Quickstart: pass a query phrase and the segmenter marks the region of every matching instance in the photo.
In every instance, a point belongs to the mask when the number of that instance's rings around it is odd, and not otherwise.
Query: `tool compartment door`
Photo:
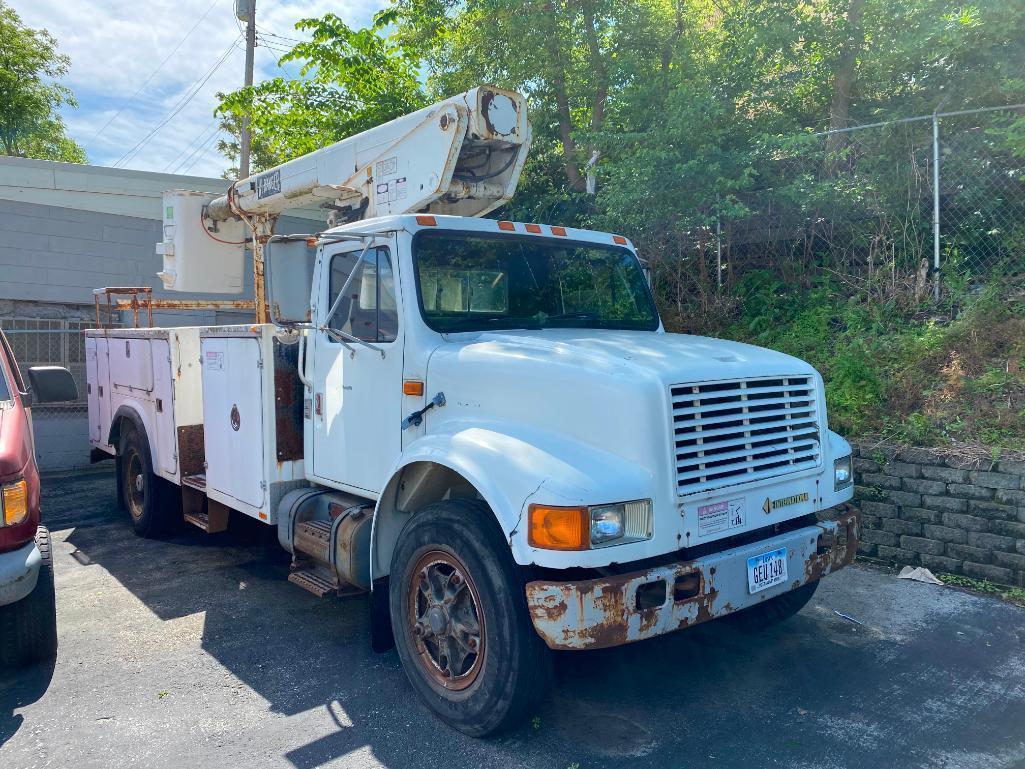
[[[86,363],[87,393],[87,407],[89,430],[89,439],[92,444],[105,443],[105,436],[101,439],[101,429],[99,407],[96,338],[87,336],[84,340]]]
[[[164,339],[154,339],[151,344],[154,385],[157,454],[159,455],[159,466],[156,470],[161,474],[174,478],[178,470],[177,441],[174,420],[174,399],[170,349],[168,341]]]
[[[261,351],[258,339],[250,337],[210,337],[202,339],[204,437],[207,487],[229,496],[250,507],[261,508],[264,504],[265,491],[264,464],[263,385]]]
[[[98,420],[98,442],[102,445],[107,445],[111,423],[111,400],[109,367],[109,339],[105,337],[99,337],[95,338],[96,346],[96,375],[93,385],[96,397]]]
[[[110,372],[110,378],[115,389],[137,396],[149,396],[153,389],[153,364],[150,339],[140,338],[113,338],[108,340]]]

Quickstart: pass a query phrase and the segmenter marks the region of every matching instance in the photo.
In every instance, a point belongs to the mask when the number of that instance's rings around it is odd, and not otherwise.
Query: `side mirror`
[[[31,386],[32,403],[48,403],[74,401],[78,399],[78,393],[76,384],[70,372],[66,368],[55,366],[40,366],[29,368],[28,373]]]
[[[265,246],[264,255],[266,276],[267,298],[272,322],[279,325],[311,322],[311,293],[316,256],[316,247],[311,247],[305,238],[291,239],[271,240]]]

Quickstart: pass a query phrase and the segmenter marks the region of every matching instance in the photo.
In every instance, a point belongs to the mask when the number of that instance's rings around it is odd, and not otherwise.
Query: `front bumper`
[[[816,580],[851,563],[856,555],[860,529],[860,512],[845,504],[837,518],[689,561],[685,561],[631,573],[585,581],[569,582],[532,581],[526,585],[527,601],[534,627],[550,648],[557,649],[595,649],[616,646],[664,634],[747,608]],[[746,561],[750,557],[782,548],[787,548],[787,582],[750,595],[748,591]]]
[[[30,541],[19,549],[4,553],[0,553],[0,606],[11,604],[21,600],[29,595],[35,587],[42,562],[42,557],[34,541]]]

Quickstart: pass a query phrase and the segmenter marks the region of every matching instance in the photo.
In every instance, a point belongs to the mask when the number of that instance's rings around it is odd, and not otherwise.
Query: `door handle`
[[[404,430],[411,426],[420,426],[423,421],[423,417],[425,413],[436,406],[440,407],[446,404],[445,396],[443,392],[439,392],[426,406],[419,410],[410,413],[401,423],[401,429]]]

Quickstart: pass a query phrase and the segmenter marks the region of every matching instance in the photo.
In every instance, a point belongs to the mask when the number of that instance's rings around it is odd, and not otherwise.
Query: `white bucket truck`
[[[853,561],[860,521],[852,507],[851,447],[828,428],[821,376],[800,359],[747,345],[664,332],[635,249],[625,237],[600,232],[482,218],[513,194],[531,140],[525,102],[519,95],[486,85],[232,185],[224,198],[172,191],[165,198],[164,282],[170,287],[194,291],[240,291],[245,234],[253,241],[257,323],[243,326],[93,330],[87,333],[89,408],[93,455],[117,457],[119,495],[139,535],[158,535],[184,519],[208,531],[224,530],[232,510],[276,527],[281,545],[294,555],[289,579],[320,596],[370,591],[374,648],[395,645],[412,687],[439,717],[472,736],[493,733],[524,715],[546,688],[552,649],[595,649],[637,641],[723,616],[754,629],[794,614],[811,598],[819,579]],[[319,201],[340,224],[309,236],[271,236],[276,215]]]

